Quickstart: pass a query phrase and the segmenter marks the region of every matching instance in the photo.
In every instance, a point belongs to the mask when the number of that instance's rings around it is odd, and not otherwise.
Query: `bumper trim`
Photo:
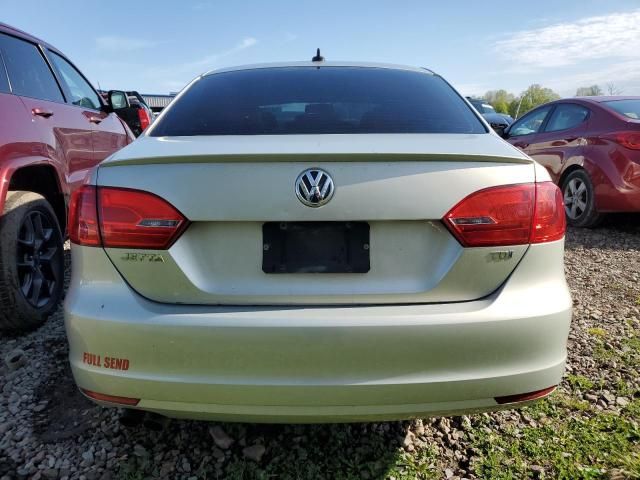
[[[87,397],[93,400],[111,403],[120,405],[133,406],[137,406],[141,399],[127,397],[117,396],[100,393],[85,389],[81,388],[80,387],[80,391]]]
[[[498,404],[506,404],[517,403],[532,400],[540,399],[551,394],[557,387],[556,385],[543,389],[525,393],[498,397],[495,397],[495,399]]]

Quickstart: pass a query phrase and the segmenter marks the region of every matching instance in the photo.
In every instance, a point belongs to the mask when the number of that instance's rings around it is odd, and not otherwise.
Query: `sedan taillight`
[[[70,240],[73,243],[88,246],[100,246],[101,243],[97,215],[96,194],[96,187],[86,185],[74,191],[71,197],[69,209],[68,227]]]
[[[617,132],[606,135],[605,136],[606,139],[613,141],[627,148],[634,150],[640,150],[640,132],[634,131],[624,131],[622,132]]]
[[[73,193],[70,206],[69,224],[70,240],[74,243],[87,246],[101,246],[115,248],[148,249],[166,250],[172,245],[188,225],[187,219],[169,203],[152,193],[130,189],[107,187],[84,186]]]
[[[532,225],[530,243],[541,243],[559,240],[564,236],[566,228],[566,220],[563,196],[561,191],[556,185],[551,182],[543,182],[541,183],[536,183],[536,195],[535,212]]]
[[[444,223],[463,246],[472,247],[501,246],[547,242],[563,238],[566,225],[562,195],[558,187],[551,182],[545,182],[492,187],[478,191],[468,196],[450,210],[443,219]]]

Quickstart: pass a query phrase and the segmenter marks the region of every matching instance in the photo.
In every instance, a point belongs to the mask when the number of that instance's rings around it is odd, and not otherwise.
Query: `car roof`
[[[615,96],[607,96],[604,95],[600,96],[584,96],[574,97],[574,99],[594,103],[601,103],[609,101],[626,100],[640,100],[640,96],[623,96],[619,95]],[[563,101],[571,100],[571,98],[567,98]]]
[[[39,44],[63,56],[65,56],[59,50],[50,44],[30,34],[12,26],[4,23],[0,22],[0,32],[9,34],[37,44]]]
[[[387,69],[411,71],[433,75],[436,74],[432,71],[425,68],[402,65],[368,62],[342,61],[334,61],[330,62],[326,61],[315,62],[311,61],[303,61],[301,62],[286,62],[264,63],[244,65],[217,69],[209,71],[202,75],[205,76],[226,72],[259,69],[298,67],[311,67],[315,68],[330,67],[346,67]]]

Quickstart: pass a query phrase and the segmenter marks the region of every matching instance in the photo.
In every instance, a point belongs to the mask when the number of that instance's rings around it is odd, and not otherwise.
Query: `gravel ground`
[[[67,345],[60,311],[38,330],[22,336],[0,336],[0,359],[20,348],[27,363],[12,370],[3,363],[0,369],[0,480],[30,478],[108,479],[317,478],[606,478],[617,479],[640,478],[640,216],[611,219],[605,226],[592,230],[569,230],[567,237],[566,270],[574,301],[574,319],[570,338],[567,374],[561,388],[549,399],[518,411],[409,422],[312,426],[275,426],[173,421],[162,431],[152,431],[143,426],[123,427],[120,423],[121,411],[94,406],[77,393],[67,363]]]

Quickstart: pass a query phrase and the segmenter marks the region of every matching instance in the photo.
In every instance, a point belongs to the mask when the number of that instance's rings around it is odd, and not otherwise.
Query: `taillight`
[[[635,150],[640,150],[640,132],[628,131],[624,131],[622,132],[617,132],[609,134],[605,136],[606,139],[611,140],[627,148]]]
[[[564,236],[566,228],[566,221],[563,196],[559,188],[551,182],[536,183],[536,198],[535,213],[532,226],[531,238],[530,243],[541,243],[559,240]]]
[[[70,241],[79,245],[92,246],[101,246],[97,214],[97,198],[96,187],[85,185],[74,191],[71,197],[69,211],[68,226]]]
[[[478,191],[468,196],[450,210],[444,217],[445,223],[463,246],[470,247],[524,244],[529,242],[535,195],[535,185],[527,184],[493,187]]]
[[[138,107],[138,117],[142,132],[143,131],[150,125],[151,121],[149,114],[145,108],[140,107],[139,109]]]
[[[565,229],[564,207],[562,196],[557,186],[550,182],[545,182],[492,187],[478,191],[468,196],[450,210],[443,219],[444,223],[463,246],[472,247],[503,246],[553,241],[563,237]]]
[[[85,186],[75,192],[72,197],[69,221],[71,241],[77,244],[89,246],[101,246],[115,248],[150,249],[167,250],[184,230],[188,223],[187,219],[169,203],[152,193],[136,190],[122,188]]]

